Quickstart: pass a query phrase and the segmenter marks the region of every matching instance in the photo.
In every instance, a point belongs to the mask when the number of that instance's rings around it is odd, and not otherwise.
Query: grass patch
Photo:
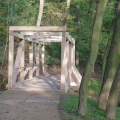
[[[70,94],[66,93],[68,94],[64,94],[62,97],[60,105],[61,106],[60,108],[62,112],[61,115],[62,113],[62,118],[65,120],[109,120],[107,119],[106,119],[104,115],[104,111],[97,108],[98,101],[95,99],[90,97],[89,99],[88,97],[88,105],[87,114],[86,116],[82,116],[77,114],[78,106],[78,100],[79,96],[74,94]],[[91,78],[89,85],[89,94],[95,95],[99,95],[98,94],[100,90],[101,85],[100,81],[95,79]],[[116,119],[114,120],[120,120],[120,108],[117,108],[117,109]]]

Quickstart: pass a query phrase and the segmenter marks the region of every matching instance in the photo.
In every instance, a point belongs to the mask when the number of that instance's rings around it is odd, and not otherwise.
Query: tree
[[[117,106],[118,102],[119,93],[120,87],[120,64],[119,64],[116,75],[111,88],[108,100],[105,114],[106,117],[111,119],[115,119]]]
[[[111,87],[117,71],[120,61],[120,33],[119,35],[120,29],[120,4],[118,7],[118,10],[115,22],[115,26],[113,34],[112,41],[110,49],[108,56],[108,58],[106,64],[105,70],[103,78],[103,82],[100,94],[99,99],[98,107],[101,109],[105,110],[106,108],[107,103],[109,94],[110,92]]]
[[[102,23],[104,11],[106,7],[106,5],[108,1],[109,0],[100,0],[97,9],[95,20],[93,31],[92,37],[91,48],[91,49],[88,61],[86,67],[85,72],[84,72],[80,86],[79,93],[80,94],[79,97],[78,112],[80,114],[85,115],[87,110],[87,103],[88,87],[89,79],[90,79],[92,72],[94,66],[98,51],[98,47],[99,43],[100,35]]]
[[[44,1],[45,0],[40,0],[39,12],[38,17],[37,24],[35,25],[40,26],[41,25],[41,21],[43,13]]]

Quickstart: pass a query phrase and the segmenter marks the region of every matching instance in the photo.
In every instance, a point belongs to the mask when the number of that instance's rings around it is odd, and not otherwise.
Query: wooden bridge
[[[11,89],[15,89],[18,82],[22,85],[23,83],[27,84],[26,80],[32,81],[36,80],[36,76],[38,80],[40,76],[44,74],[44,60],[45,42],[61,42],[61,76],[57,79],[60,83],[60,89],[66,92],[67,91],[71,88],[78,88],[80,84],[81,80],[82,77],[78,71],[75,66],[75,42],[74,38],[71,37],[67,31],[66,33],[66,27],[58,27],[60,26],[52,27],[44,27],[26,26],[10,26],[9,29],[9,58],[8,77],[8,88]],[[28,56],[29,61],[26,65],[25,58],[25,50],[26,44],[29,45],[29,49],[26,51],[29,51]],[[14,41],[18,41],[18,47],[17,52],[14,46]],[[39,83],[35,83],[39,85],[36,87],[41,87]],[[49,80],[49,77],[46,79]],[[42,79],[44,80],[44,76]]]

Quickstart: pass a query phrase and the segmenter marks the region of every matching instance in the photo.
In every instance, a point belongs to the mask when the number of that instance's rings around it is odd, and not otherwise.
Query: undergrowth
[[[101,84],[100,81],[92,78],[90,81],[89,88],[89,94],[90,94],[88,99],[87,110],[87,115],[85,116],[79,115],[77,114],[78,106],[78,96],[79,98],[78,94],[75,94],[65,93],[62,97],[60,105],[61,106],[60,108],[62,112],[61,115],[62,113],[62,119],[65,120],[108,120],[106,117],[105,119],[104,112],[105,111],[98,109],[97,104],[98,104],[97,97],[96,97],[98,94],[99,93]],[[117,109],[116,119],[114,120],[120,120],[120,108],[117,108]],[[95,97],[90,97],[90,95],[94,96]]]

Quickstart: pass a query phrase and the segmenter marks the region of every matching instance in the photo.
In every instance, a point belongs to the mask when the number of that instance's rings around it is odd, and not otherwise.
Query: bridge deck
[[[43,90],[55,91],[60,90],[60,76],[58,75],[54,75],[50,76],[52,75],[46,75],[48,76],[43,76],[35,77],[32,79],[28,79],[23,82],[17,82],[14,87],[13,89],[22,90],[41,90],[45,91]]]

